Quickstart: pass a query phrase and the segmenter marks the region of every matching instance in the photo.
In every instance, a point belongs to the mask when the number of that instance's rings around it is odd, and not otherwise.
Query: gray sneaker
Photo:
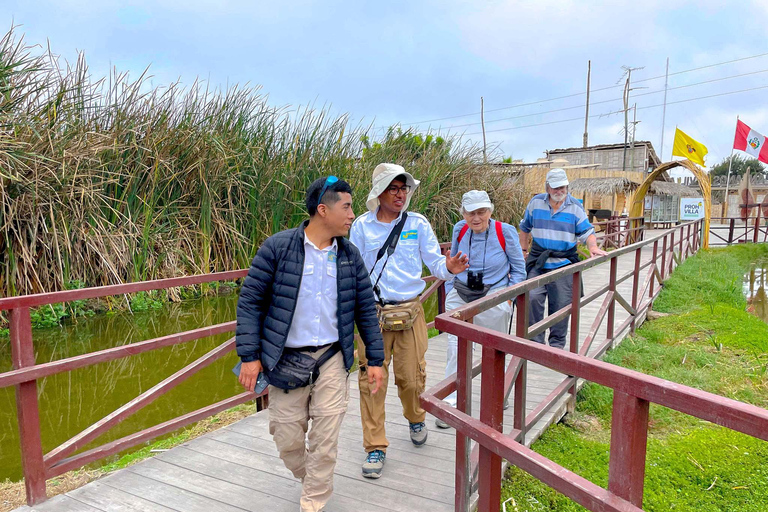
[[[381,450],[373,450],[367,454],[367,456],[362,466],[362,475],[367,478],[378,479],[381,475],[386,457],[386,453]]]
[[[428,431],[424,422],[420,422],[418,423],[409,423],[410,432],[410,436],[412,443],[416,446],[421,446],[427,441]]]
[[[444,421],[436,417],[435,424],[438,428],[445,429],[451,428],[450,427],[450,425]]]

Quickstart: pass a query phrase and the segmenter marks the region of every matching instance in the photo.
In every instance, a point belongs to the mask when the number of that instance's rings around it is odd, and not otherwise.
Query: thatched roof
[[[587,193],[600,195],[627,194],[632,192],[639,187],[639,184],[623,177],[610,177],[606,178],[578,178],[570,182],[569,187],[569,192]]]
[[[655,181],[651,183],[650,192],[655,195],[667,195],[683,197],[699,197],[703,194],[698,187],[694,188],[682,184],[671,182]]]

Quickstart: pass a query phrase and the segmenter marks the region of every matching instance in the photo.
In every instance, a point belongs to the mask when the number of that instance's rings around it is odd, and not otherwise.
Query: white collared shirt
[[[305,255],[303,273],[293,318],[285,345],[289,348],[316,347],[339,341],[337,310],[337,243],[335,238],[331,246],[319,250],[304,234],[304,249]]]
[[[359,250],[371,277],[372,286],[381,277],[378,284],[382,300],[399,302],[415,298],[423,291],[426,285],[422,278],[422,261],[432,274],[443,280],[452,279],[453,275],[446,269],[446,258],[441,253],[439,243],[430,224],[424,216],[413,212],[409,212],[394,253],[384,267],[387,258],[386,254],[376,263],[376,255],[401,216],[389,223],[380,222],[376,216],[376,212],[367,212],[355,220],[350,231],[350,240]]]

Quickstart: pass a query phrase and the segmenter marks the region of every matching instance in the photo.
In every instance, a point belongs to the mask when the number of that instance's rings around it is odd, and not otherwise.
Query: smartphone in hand
[[[268,381],[266,377],[263,371],[259,373],[256,384],[253,392],[257,395],[261,394],[268,386]],[[242,364],[239,360],[238,363],[231,369],[235,375],[239,377]]]

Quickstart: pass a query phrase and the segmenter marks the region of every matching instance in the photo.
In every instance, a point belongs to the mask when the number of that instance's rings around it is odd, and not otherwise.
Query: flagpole
[[[732,166],[733,156],[735,148],[735,141],[734,143],[730,158],[728,172],[727,174],[726,187],[724,199],[724,209],[721,213],[721,217],[728,217],[728,209],[727,211],[728,204],[729,182],[730,175]],[[737,114],[737,123],[734,136],[734,142],[738,128],[739,117]]]

